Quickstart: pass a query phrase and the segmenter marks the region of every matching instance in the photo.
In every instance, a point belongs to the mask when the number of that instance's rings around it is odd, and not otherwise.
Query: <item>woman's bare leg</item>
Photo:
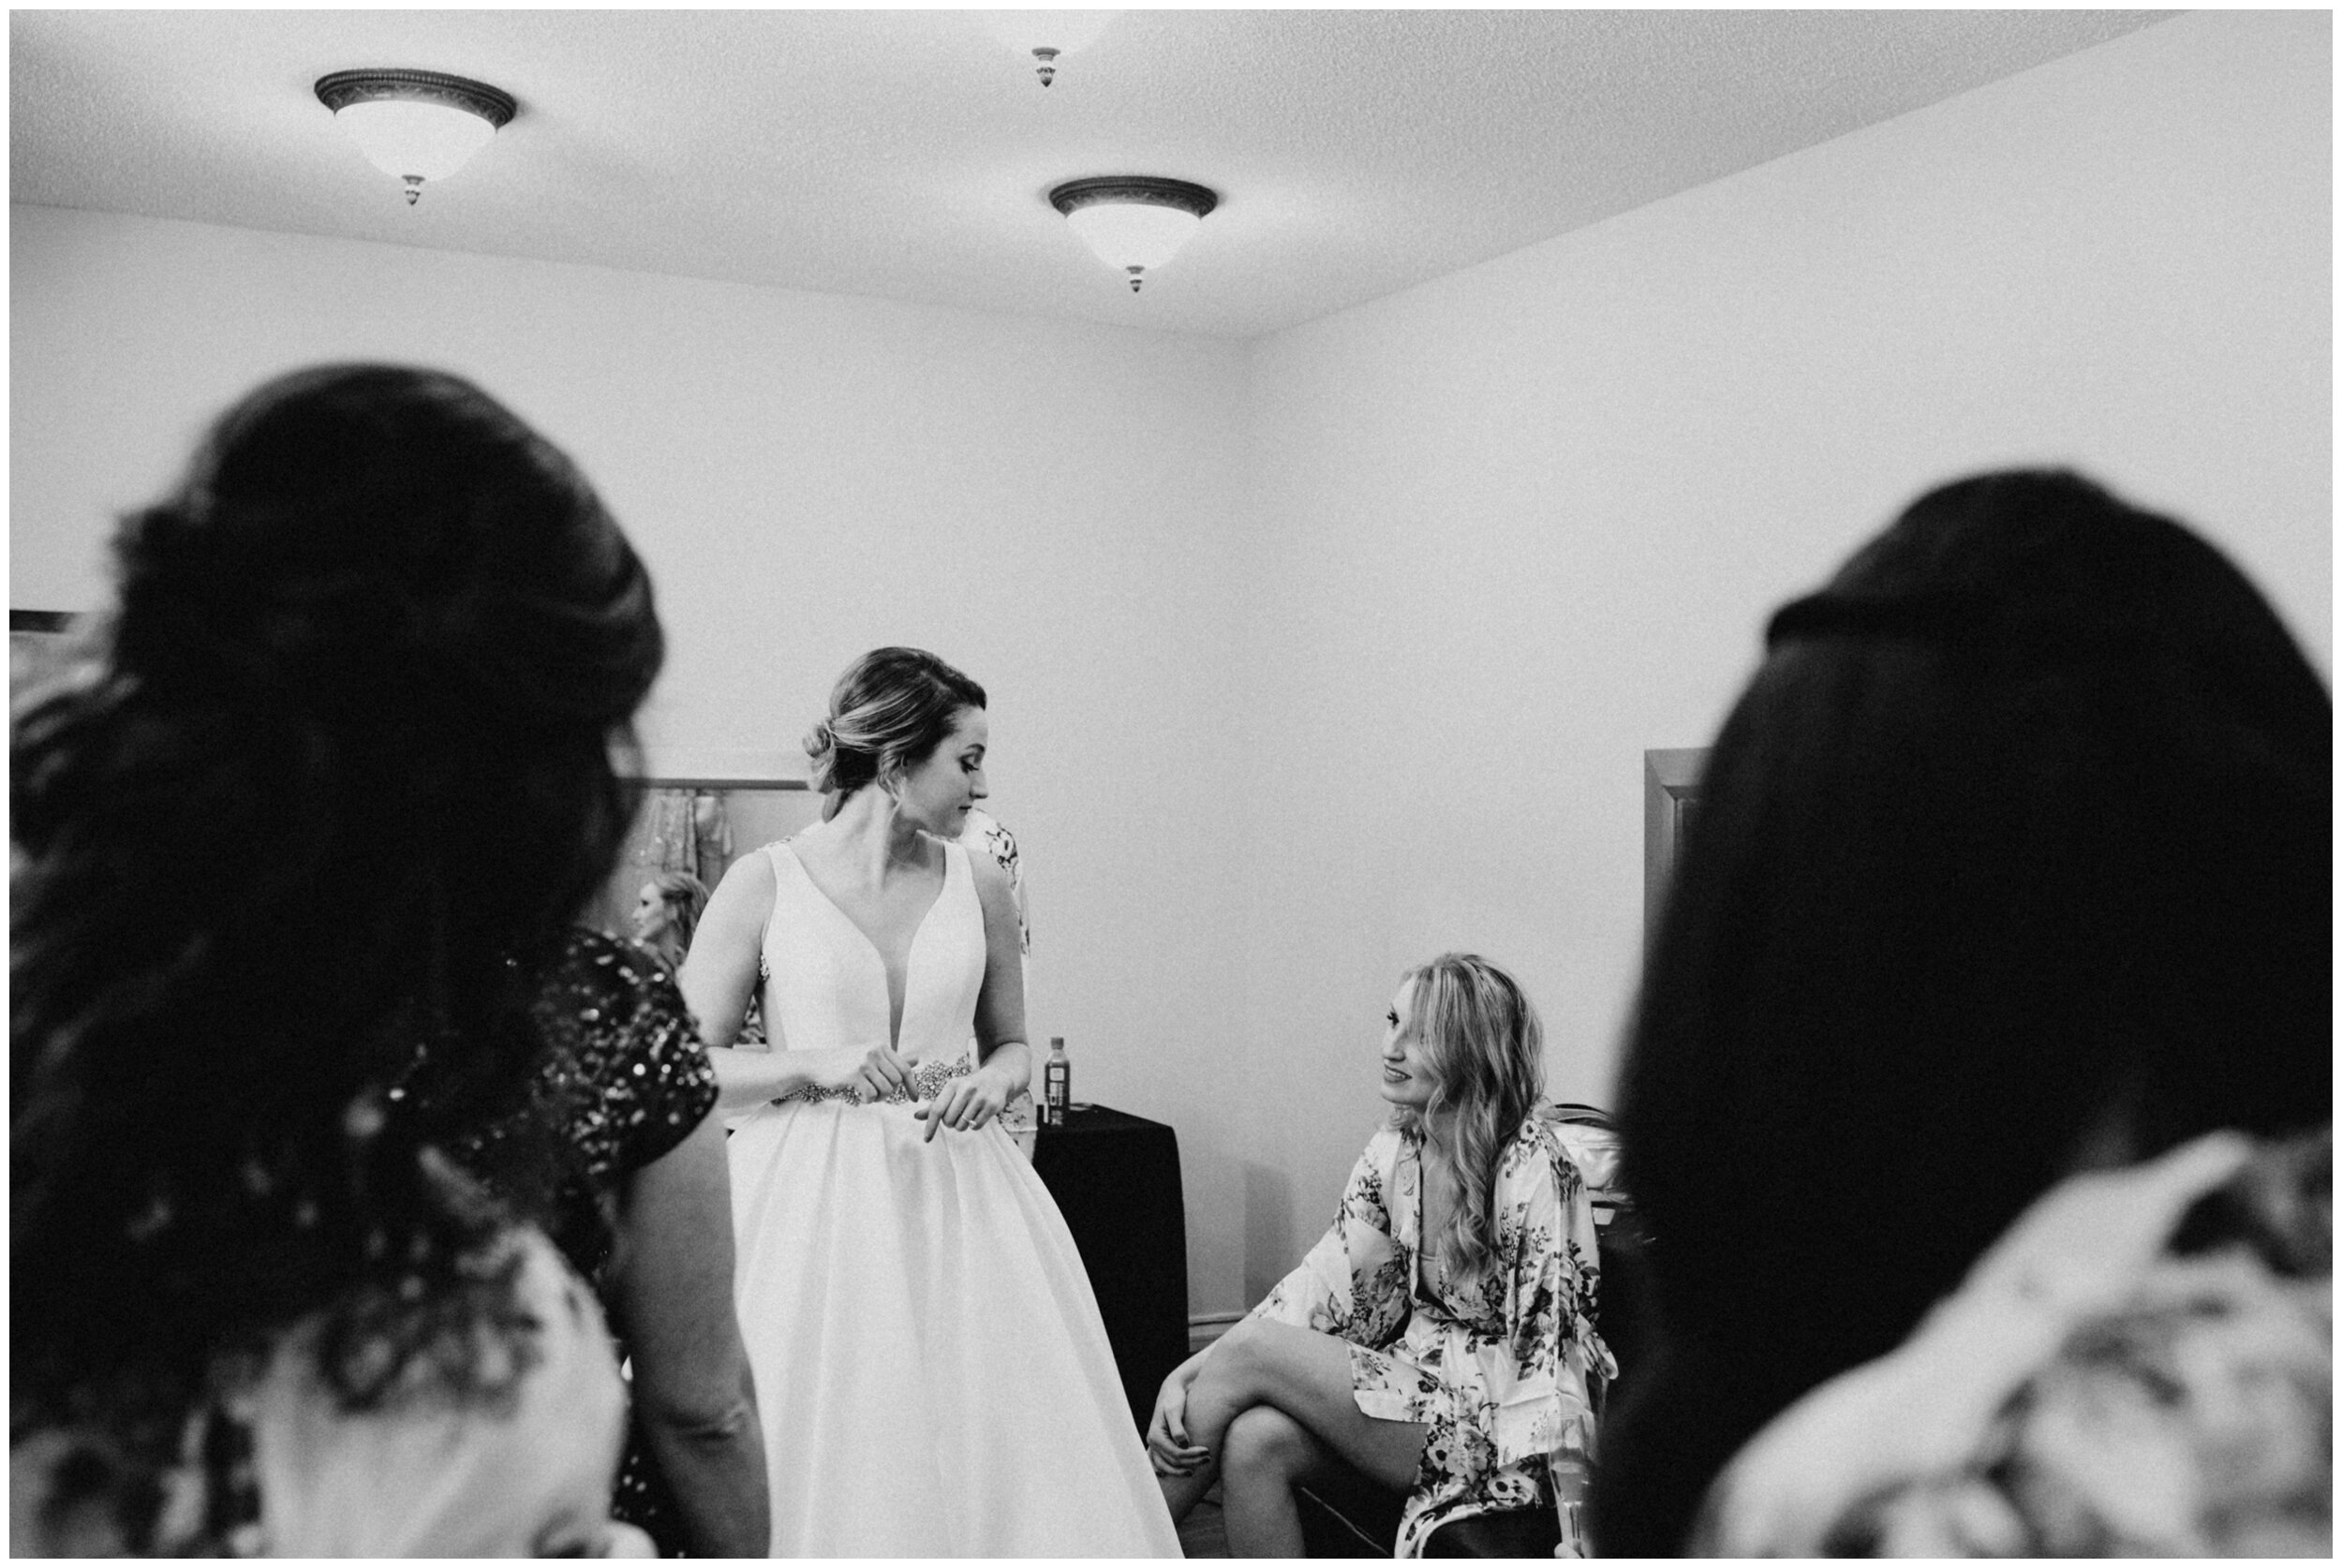
[[[1218,1450],[1214,1449],[1213,1456],[1185,1474],[1166,1474],[1158,1470],[1155,1476],[1161,1487],[1166,1506],[1175,1523],[1183,1521],[1218,1478],[1220,1470]]]
[[[1232,1556],[1297,1558],[1305,1553],[1296,1486],[1332,1470],[1334,1457],[1306,1428],[1273,1406],[1258,1405],[1240,1413],[1226,1431],[1223,1498],[1226,1536]]]
[[[1328,1335],[1249,1318],[1229,1330],[1206,1359],[1188,1393],[1186,1421],[1190,1442],[1210,1448],[1223,1481],[1231,1550],[1241,1555],[1297,1555],[1299,1528],[1289,1491],[1294,1466],[1322,1463],[1322,1451],[1339,1457],[1382,1484],[1402,1492],[1412,1486],[1428,1429],[1418,1423],[1378,1420],[1359,1412],[1353,1395],[1348,1344]],[[1261,1406],[1281,1413],[1312,1443],[1305,1449],[1274,1422],[1251,1422],[1245,1438],[1230,1448],[1230,1434],[1238,1417]]]

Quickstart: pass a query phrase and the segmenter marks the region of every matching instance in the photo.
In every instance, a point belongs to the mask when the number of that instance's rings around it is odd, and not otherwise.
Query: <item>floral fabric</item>
[[[1422,1142],[1419,1132],[1386,1127],[1371,1141],[1350,1176],[1335,1222],[1298,1266],[1270,1292],[1253,1315],[1332,1335],[1350,1342],[1354,1395],[1361,1412],[1378,1419],[1420,1422],[1430,1429],[1400,1526],[1396,1556],[1418,1556],[1430,1532],[1453,1520],[1491,1510],[1556,1505],[1549,1472],[1557,1455],[1592,1456],[1597,1393],[1616,1368],[1594,1326],[1599,1277],[1593,1209],[1579,1174],[1551,1130],[1534,1118],[1521,1127],[1500,1158],[1494,1191],[1495,1262],[1479,1280],[1451,1278],[1421,1260]]]
[[[1718,1478],[1692,1538],[1697,1555],[2001,1557],[2268,1556],[2330,1558],[2332,1550],[2331,1134],[2257,1149],[2234,1134],[2213,1134],[2144,1167],[2072,1178],[2038,1202],[1898,1351],[1822,1384],[1766,1427]]]
[[[971,809],[959,840],[972,850],[980,850],[988,855],[1009,878],[1018,920],[1020,954],[1030,954],[1030,936],[1024,874],[1019,848],[1013,835],[1005,826],[979,806]]]
[[[1023,864],[1017,841],[1008,828],[980,806],[971,810],[958,840],[972,852],[985,853],[1008,876],[1018,924],[1019,951],[1026,960],[1028,1017],[1030,1010],[1030,934]],[[1032,1081],[1028,1089],[1011,1098],[997,1118],[1030,1160],[1038,1121],[1036,1100],[1045,1056],[1039,1042],[1027,1043],[1032,1057]]]

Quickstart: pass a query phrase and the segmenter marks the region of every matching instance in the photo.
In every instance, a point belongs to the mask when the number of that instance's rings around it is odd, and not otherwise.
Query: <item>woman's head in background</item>
[[[648,945],[668,946],[679,953],[688,951],[710,894],[704,881],[689,873],[671,870],[654,873],[641,889],[632,916],[636,939]]]
[[[1922,496],[1819,591],[1772,618],[1766,658],[1715,741],[1648,967],[1622,1080],[1626,1179],[1650,1227],[1668,1367],[1623,1413],[1617,1500],[1652,1531],[1609,1517],[1606,1550],[1668,1551],[1721,1457],[1797,1392],[1891,1348],[2027,1204],[2076,1164],[2143,1158],[2214,1127],[2269,1132],[2325,1122],[2331,1096],[2331,698],[2261,596],[2198,536],[2068,473],[2011,472],[1962,481]]]
[[[185,1393],[209,1349],[336,1298],[394,1253],[440,1273],[484,1219],[449,1197],[422,1147],[514,1085],[534,1057],[526,976],[606,875],[629,816],[609,753],[660,669],[663,643],[644,566],[566,456],[467,381],[426,370],[347,364],[302,371],[268,382],[221,415],[171,494],[125,520],[117,539],[118,598],[91,669],[20,700],[11,736],[13,826],[22,853],[12,910],[14,1249],[19,1385],[38,1402],[114,1366],[118,1395],[160,1409]]]
[[[914,648],[885,646],[862,657],[841,676],[832,690],[828,715],[817,723],[803,742],[811,762],[811,786],[826,795],[825,820],[861,788],[914,770],[955,735],[968,709],[980,712],[987,706],[984,688],[933,654]]]
[[[1543,1087],[1542,1027],[1537,1013],[1517,982],[1502,969],[1475,954],[1448,952],[1406,971],[1393,1000],[1384,1052],[1385,1095],[1394,1104],[1394,1125],[1435,1129],[1464,1187],[1445,1249],[1453,1262],[1474,1269],[1485,1263],[1494,1237],[1486,1229],[1489,1191],[1498,1156],[1541,1097]]]

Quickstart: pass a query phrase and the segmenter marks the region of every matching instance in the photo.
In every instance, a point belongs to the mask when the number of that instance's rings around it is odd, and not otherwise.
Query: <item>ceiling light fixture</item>
[[[1049,193],[1049,200],[1103,261],[1128,274],[1132,292],[1139,292],[1146,271],[1165,264],[1218,203],[1218,195],[1203,185],[1164,177],[1125,175],[1081,178],[1060,185]]]
[[[1043,9],[996,11],[988,14],[994,31],[1012,50],[1028,54],[1036,62],[1036,74],[1042,86],[1048,87],[1055,78],[1058,60],[1088,46],[1120,11],[1115,9]]]
[[[424,181],[444,179],[460,170],[517,111],[514,97],[495,87],[457,76],[416,69],[358,69],[333,73],[316,81],[314,93],[374,166],[404,182],[408,204],[415,204]]]

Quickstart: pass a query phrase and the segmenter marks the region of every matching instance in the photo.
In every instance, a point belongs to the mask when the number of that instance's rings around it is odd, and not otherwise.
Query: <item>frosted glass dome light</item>
[[[1156,268],[1168,261],[1201,221],[1196,215],[1182,209],[1130,203],[1098,203],[1067,214],[1070,226],[1106,264],[1117,267]]]
[[[1218,196],[1207,187],[1182,181],[1150,176],[1106,176],[1070,181],[1050,191],[1049,200],[1102,261],[1127,274],[1133,293],[1140,290],[1147,271],[1167,263],[1218,203]]]
[[[404,183],[408,205],[414,204],[425,181],[443,179],[458,171],[516,112],[516,101],[500,90],[467,79],[428,71],[378,69],[338,72],[318,80],[314,92],[374,166]]]

